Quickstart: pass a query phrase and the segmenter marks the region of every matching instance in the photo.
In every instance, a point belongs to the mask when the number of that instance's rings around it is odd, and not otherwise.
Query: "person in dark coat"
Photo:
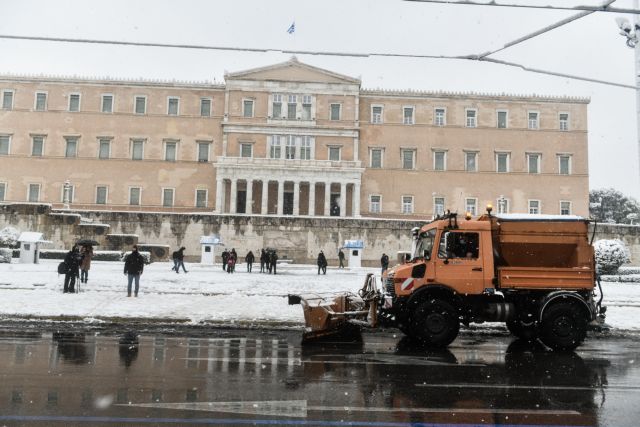
[[[144,267],[144,260],[143,256],[139,253],[137,245],[134,245],[131,253],[126,256],[124,266],[124,274],[128,276],[128,284],[127,289],[128,293],[127,297],[131,297],[132,283],[135,279],[135,289],[134,294],[136,298],[138,296],[140,277],[142,275]]]
[[[79,268],[81,260],[81,256],[77,245],[74,245],[70,251],[66,255],[64,260],[66,273],[65,274],[63,293],[75,293],[75,288],[76,278],[79,277]]]
[[[229,257],[229,253],[225,247],[225,249],[221,254],[222,260],[222,266],[224,272],[226,270]]]
[[[255,259],[255,257],[252,251],[249,251],[245,257],[245,261],[247,264],[247,272],[252,272],[252,265]]]
[[[381,274],[382,274],[388,269],[389,263],[389,256],[384,253],[383,252],[381,259],[381,269],[382,267]]]
[[[270,265],[269,270],[270,274],[272,271],[274,275],[277,274],[277,262],[278,258],[277,254],[275,250],[273,250],[270,255],[269,260],[269,265]]]
[[[266,267],[265,267],[267,259],[266,258],[266,253],[264,249],[262,249],[260,255],[260,273],[262,273],[266,272]]]
[[[237,263],[238,258],[237,251],[236,253],[235,248],[232,248],[231,252],[230,252],[229,256],[234,258],[234,264]]]
[[[322,270],[322,273],[326,275],[327,261],[325,256],[322,250],[321,250],[317,257],[318,273],[319,275]]]
[[[233,273],[235,270],[236,259],[232,256],[231,255],[228,257],[227,266],[227,273]]]
[[[184,253],[185,247],[181,247],[178,251],[174,252],[174,268],[176,273],[180,273],[179,272],[180,265],[183,269],[184,273],[187,273],[187,271],[184,264]]]
[[[340,250],[339,248],[338,256],[339,260],[339,268],[345,268],[344,265],[345,255],[341,248]]]

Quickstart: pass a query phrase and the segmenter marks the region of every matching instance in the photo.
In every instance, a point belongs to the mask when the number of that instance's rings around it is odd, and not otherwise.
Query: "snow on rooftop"
[[[498,218],[505,221],[584,221],[588,219],[580,216],[572,215],[559,215],[537,214],[526,214],[522,213],[516,214],[511,214],[501,213],[494,216]]]
[[[29,243],[33,243],[44,242],[43,237],[43,233],[35,232],[22,232],[18,238],[19,243],[20,242]]]

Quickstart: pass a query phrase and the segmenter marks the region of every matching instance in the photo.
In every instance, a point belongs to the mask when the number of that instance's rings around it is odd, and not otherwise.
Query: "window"
[[[196,199],[195,204],[197,208],[206,208],[207,206],[208,193],[206,189],[199,189],[197,190],[196,191]]]
[[[465,126],[473,128],[477,127],[477,110],[475,109],[466,109],[466,122]]]
[[[28,201],[31,202],[38,202],[40,198],[40,184],[29,184],[28,193]]]
[[[96,189],[96,204],[106,204],[107,202],[108,187],[104,186],[97,186]]]
[[[303,95],[302,110],[302,120],[311,120],[312,98],[310,95],[305,95],[304,97]]]
[[[539,113],[537,112],[530,112],[532,111],[528,112],[528,128],[531,129],[538,129],[539,127]]]
[[[297,102],[297,96],[295,95],[289,95],[288,97],[287,112],[287,119],[291,120],[295,120],[296,118]]]
[[[330,120],[334,121],[338,121],[341,120],[341,104],[337,103],[332,103],[330,106]]]
[[[68,111],[73,112],[79,112],[80,110],[80,94],[70,94],[69,96],[69,100]]]
[[[2,109],[9,110],[13,109],[13,100],[14,94],[13,90],[3,90],[2,93]]]
[[[501,196],[501,197],[497,199],[497,211],[499,214],[504,213],[509,213],[509,200]]]
[[[478,153],[476,152],[465,152],[465,171],[470,172],[477,172],[477,161]]]
[[[211,115],[212,100],[209,98],[201,98],[200,103],[200,116],[203,117],[210,117]]]
[[[98,158],[101,159],[109,159],[110,157],[110,149],[111,139],[109,138],[99,138],[99,149]]]
[[[295,159],[296,149],[296,137],[292,135],[288,135],[286,141],[285,154],[285,158],[288,159]]]
[[[507,111],[503,110],[498,110],[497,113],[497,128],[503,129],[507,128],[507,123],[508,117],[507,119],[508,114]]]
[[[480,237],[479,233],[469,232],[456,232],[452,231],[448,233],[442,233],[441,239],[439,245],[438,258],[448,258],[471,259],[475,259],[479,258],[480,242]],[[445,239],[446,234],[449,236]]]
[[[444,108],[437,108],[435,109],[435,113],[434,124],[437,126],[445,126],[446,124],[446,109]]]
[[[177,142],[173,141],[166,141],[165,144],[165,161],[175,162],[177,159]]]
[[[243,117],[250,118],[254,116],[254,101],[252,100],[245,100],[247,99],[243,100]]]
[[[3,201],[5,201],[6,197],[6,183],[0,183],[0,202]]]
[[[311,158],[312,144],[312,137],[310,136],[302,136],[302,139],[300,149],[300,158],[304,160],[310,160]]]
[[[558,156],[559,166],[559,174],[564,175],[569,175],[572,173],[571,168],[571,155],[560,155]]]
[[[198,147],[198,162],[208,162],[209,160],[210,143],[206,142],[199,142],[197,143]]]
[[[415,167],[415,150],[409,149],[403,149],[402,151],[401,149],[401,154],[402,168],[405,169],[414,169]]]
[[[414,107],[403,107],[403,124],[408,125],[413,125],[414,123]]]
[[[134,109],[135,114],[146,114],[146,104],[147,100],[146,96],[135,96],[134,103],[135,104]]]
[[[373,168],[382,168],[383,162],[383,149],[379,148],[374,148],[376,149],[370,149],[370,167]]]
[[[252,152],[253,144],[249,143],[241,143],[240,146],[241,150],[240,151],[240,157],[247,158],[252,158]]]
[[[129,205],[140,205],[141,203],[141,188],[139,187],[131,187],[129,190]]]
[[[571,202],[569,201],[560,201],[560,215],[571,215]]]
[[[434,215],[437,216],[443,215],[445,211],[445,198],[443,197],[434,197]]]
[[[101,112],[104,113],[112,113],[113,111],[113,95],[111,94],[103,94],[101,98]]]
[[[40,135],[35,135],[33,136],[32,137],[32,156],[36,157],[40,157],[43,156],[44,148],[44,136]]]
[[[379,105],[373,105],[371,108],[371,123],[375,124],[379,124],[383,123],[383,106]]]
[[[535,154],[531,153],[533,154],[527,154],[528,173],[536,174],[540,173],[540,163],[541,155],[539,154]]]
[[[272,111],[272,116],[275,120],[276,119],[282,118],[282,95],[278,94],[274,94],[273,96]]]
[[[409,214],[413,213],[413,200],[414,200],[413,196],[402,196],[402,213],[405,214]]]
[[[35,110],[38,111],[45,111],[47,108],[47,93],[45,92],[36,92],[35,105]]]
[[[475,198],[466,198],[465,201],[465,211],[473,216],[477,215],[477,199]]]
[[[173,207],[174,203],[174,189],[170,188],[164,188],[163,191],[163,198],[162,203],[163,207]]]
[[[529,214],[539,214],[541,213],[540,206],[540,201],[538,200],[529,200],[528,202],[528,206]]]
[[[433,154],[433,163],[434,161],[433,167],[435,171],[445,171],[446,169],[446,151],[434,151]]]
[[[65,153],[65,157],[77,157],[78,142],[78,138],[76,137],[65,137],[66,145]]]
[[[372,213],[381,213],[381,195],[370,195],[370,202],[369,211]]]
[[[559,129],[562,131],[568,131],[569,129],[569,114],[567,113],[560,113],[559,116]]]
[[[334,147],[329,146],[329,160],[334,161],[340,161],[341,159],[341,147],[332,146]]]
[[[168,97],[167,100],[168,100],[167,113],[169,115],[173,115],[175,116],[179,114],[179,98],[177,97]]]
[[[10,151],[10,143],[11,137],[8,135],[0,135],[0,155],[8,155]]]
[[[496,153],[496,172],[502,173],[506,173],[509,172],[510,154],[511,153]]]
[[[144,144],[144,140],[132,140],[132,150],[131,152],[132,156],[132,160],[143,160]]]
[[[270,158],[278,159],[281,158],[281,149],[280,136],[275,135],[271,137],[270,152]]]

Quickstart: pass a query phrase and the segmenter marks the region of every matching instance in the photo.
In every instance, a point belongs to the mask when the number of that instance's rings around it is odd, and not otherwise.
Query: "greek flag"
[[[289,27],[287,31],[289,34],[293,34],[295,31],[295,22],[293,22],[290,27]]]

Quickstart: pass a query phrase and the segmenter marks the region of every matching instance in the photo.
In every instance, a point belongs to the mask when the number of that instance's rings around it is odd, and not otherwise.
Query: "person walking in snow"
[[[264,249],[262,249],[260,255],[260,273],[262,273],[266,272],[266,267],[265,269],[266,261],[266,253]]]
[[[181,247],[177,252],[176,250],[173,254],[174,260],[174,269],[177,274],[179,273],[179,268],[182,267],[185,274],[186,273],[188,272],[185,267],[184,262],[184,253],[185,247]]]
[[[340,250],[339,248],[338,256],[339,260],[339,268],[345,268],[344,265],[345,255],[341,248]]]
[[[134,245],[131,253],[126,256],[124,266],[124,274],[128,276],[127,296],[131,298],[132,284],[135,279],[135,289],[134,294],[137,298],[139,289],[140,277],[142,275],[144,267],[144,260],[143,256],[139,253],[137,245]]]
[[[91,262],[94,253],[91,245],[83,245],[80,252],[81,256],[81,261],[80,266],[81,274],[80,279],[81,283],[87,283],[88,279],[88,271],[90,270]]]
[[[384,253],[383,252],[381,259],[381,266],[382,270],[381,271],[381,275],[388,269],[389,263],[389,256]]]
[[[79,275],[79,269],[81,257],[77,245],[74,245],[70,251],[66,255],[64,259],[65,269],[65,277],[64,282],[63,293],[75,293],[75,287],[76,279]]]
[[[247,272],[251,273],[252,271],[252,265],[255,259],[255,257],[252,251],[249,251],[245,257],[245,261],[247,264]]]
[[[235,268],[236,261],[234,257],[233,256],[229,256],[228,258],[227,265],[227,273],[231,274],[232,273],[234,272]]]
[[[326,275],[327,261],[325,256],[322,250],[321,250],[317,258],[318,272],[318,276],[322,270],[322,273]]]
[[[273,272],[274,275],[277,274],[277,267],[276,269],[278,257],[276,252],[277,251],[273,250],[270,255],[269,258],[269,265],[270,265],[269,269],[269,273]]]
[[[221,255],[222,259],[222,266],[224,272],[226,270],[229,257],[229,253],[226,248],[225,248]]]

